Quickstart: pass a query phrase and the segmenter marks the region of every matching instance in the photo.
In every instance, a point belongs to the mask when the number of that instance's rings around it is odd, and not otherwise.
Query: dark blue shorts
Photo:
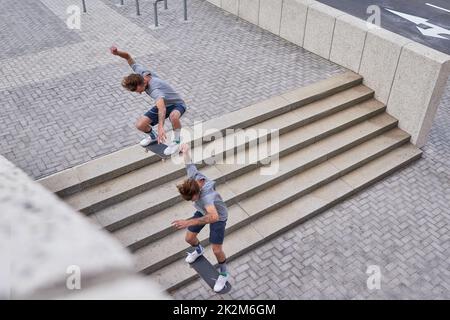
[[[217,221],[217,222],[210,224],[210,231],[209,242],[212,244],[223,244],[225,233],[225,231],[226,221]],[[197,226],[192,226],[188,227],[188,230],[194,233],[198,233],[202,230],[205,225],[195,225]],[[192,218],[196,218],[203,217],[203,214],[198,211],[197,210]]]
[[[186,107],[184,104],[180,103],[178,104],[174,104],[166,106],[166,120],[174,110],[178,110],[182,116],[185,111],[186,111]],[[156,106],[154,106],[148,111],[143,115],[151,119],[151,126],[157,125],[159,121],[158,114],[158,110]]]

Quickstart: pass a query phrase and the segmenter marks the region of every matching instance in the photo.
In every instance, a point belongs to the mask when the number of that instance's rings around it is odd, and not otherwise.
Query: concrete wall
[[[364,84],[375,90],[375,98],[387,105],[387,111],[399,120],[399,127],[411,134],[411,142],[420,148],[425,144],[438,106],[450,73],[450,56],[427,47],[388,31],[377,27],[357,18],[313,0],[236,0],[232,3],[239,8],[237,15],[243,19],[250,22],[310,51],[360,74],[364,77]],[[227,1],[206,0],[220,7]]]
[[[135,273],[132,257],[122,246],[107,233],[99,230],[81,214],[74,211],[59,199],[0,155],[0,299],[168,299],[154,283]],[[79,273],[80,290],[70,286],[77,283],[75,279]]]
[[[259,14],[260,0],[249,0],[245,1],[239,1],[239,17],[256,25],[258,25],[259,21]]]
[[[280,31],[280,36],[285,39],[300,46],[303,46],[305,32],[307,13],[308,9],[308,5],[316,1],[312,0],[283,0],[282,11]]]
[[[303,47],[307,50],[327,59],[330,58],[331,49],[336,20],[336,18],[343,15],[345,13],[320,3],[311,3],[308,7],[307,17]]]
[[[432,50],[418,43],[410,43],[403,46],[388,102],[388,112],[400,120],[399,127],[411,134],[417,145],[422,146],[425,144],[428,133],[431,128],[436,111],[445,88],[450,71],[450,64],[449,57],[437,51]]]
[[[239,5],[239,0],[220,0],[222,1],[221,8],[235,15],[238,15]]]
[[[281,17],[282,5],[282,0],[260,0],[259,17],[259,21],[258,25],[262,28],[267,30],[279,36],[280,28]]]
[[[361,62],[365,44],[366,37],[368,29],[365,22],[357,18],[344,14],[346,15],[341,15],[336,18],[333,39],[331,46],[330,60],[351,70],[357,73],[359,72]]]

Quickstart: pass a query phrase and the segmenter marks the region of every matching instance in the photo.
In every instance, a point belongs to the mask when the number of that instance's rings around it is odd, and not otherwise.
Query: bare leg
[[[188,231],[186,232],[185,241],[188,243],[192,246],[197,246],[199,243],[199,241],[197,237],[198,233],[190,232],[192,231]]]
[[[178,110],[175,110],[170,113],[169,117],[172,124],[173,130],[181,129],[181,124],[180,120],[181,114]]]
[[[149,133],[151,130],[151,119],[146,116],[141,116],[137,121],[135,125],[137,129],[145,133]]]
[[[216,244],[212,244],[212,248],[214,255],[215,255],[218,262],[219,263],[223,263],[226,259],[225,253],[224,253],[222,249],[222,245]]]

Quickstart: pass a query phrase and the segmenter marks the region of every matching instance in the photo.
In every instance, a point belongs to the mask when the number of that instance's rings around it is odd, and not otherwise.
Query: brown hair
[[[136,91],[137,87],[140,85],[144,84],[144,79],[141,75],[137,74],[131,74],[123,78],[122,82],[122,86],[128,90],[134,92],[132,91]]]
[[[183,198],[184,199],[188,201],[192,200],[193,196],[200,193],[200,187],[196,180],[194,179],[187,179],[177,186],[177,188],[179,192]]]

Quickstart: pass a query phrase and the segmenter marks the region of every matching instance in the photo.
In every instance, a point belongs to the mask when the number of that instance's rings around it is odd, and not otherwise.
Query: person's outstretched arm
[[[181,152],[183,156],[188,178],[194,178],[194,177],[198,171],[195,165],[195,164],[192,163],[192,161],[190,153],[190,149],[188,144],[185,143],[180,146],[180,152]]]
[[[118,56],[126,60],[130,66],[134,64],[135,62],[133,58],[132,58],[130,54],[124,51],[119,51],[117,47],[113,46],[110,49],[111,53],[116,56]]]
[[[206,206],[205,205],[206,213],[203,217],[184,220],[177,220],[172,222],[172,224],[175,228],[180,229],[186,228],[190,226],[209,224],[215,223],[215,222],[219,221],[219,215],[216,208],[214,204],[210,204]]]

